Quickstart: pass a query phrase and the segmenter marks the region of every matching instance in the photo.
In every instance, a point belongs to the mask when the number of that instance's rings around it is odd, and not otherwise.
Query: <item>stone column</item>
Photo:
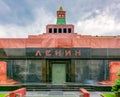
[[[7,77],[7,63],[3,61],[4,62],[0,62],[0,84],[2,84],[6,83]]]

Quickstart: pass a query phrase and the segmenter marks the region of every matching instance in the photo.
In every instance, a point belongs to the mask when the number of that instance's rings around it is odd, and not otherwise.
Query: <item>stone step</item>
[[[89,91],[111,91],[111,86],[103,86],[97,85],[99,86],[95,85],[84,85],[76,84],[78,85],[74,84],[69,85],[71,84],[67,85],[68,84],[63,85],[59,85],[47,84],[41,84],[43,85],[39,84],[22,84],[20,85],[6,86],[0,86],[0,90],[6,91],[10,91],[20,88],[24,87],[29,91],[45,91],[56,90],[71,91],[79,91],[80,88],[84,88]]]
[[[44,91],[57,90],[70,91],[79,91],[79,89],[80,87],[61,87],[63,86],[59,87],[52,87],[54,86],[47,88],[49,87],[27,87],[27,90],[30,91]],[[93,91],[95,90],[91,87],[81,87],[83,88],[84,88],[89,91]]]

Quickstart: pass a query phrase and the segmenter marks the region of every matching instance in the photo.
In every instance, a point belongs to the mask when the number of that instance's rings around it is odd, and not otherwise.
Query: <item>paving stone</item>
[[[63,95],[63,91],[51,91],[50,90],[49,95]]]

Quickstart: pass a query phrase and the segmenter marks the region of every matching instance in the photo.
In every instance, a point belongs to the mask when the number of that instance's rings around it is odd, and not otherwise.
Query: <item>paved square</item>
[[[27,92],[27,96],[25,97],[80,97],[80,95],[83,95],[78,92],[74,92],[70,91],[72,92],[68,91],[46,91],[40,92],[42,91],[38,92],[32,91],[34,92]]]

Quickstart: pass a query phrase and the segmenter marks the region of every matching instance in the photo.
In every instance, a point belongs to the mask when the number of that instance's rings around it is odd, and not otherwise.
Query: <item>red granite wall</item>
[[[2,84],[6,83],[7,77],[6,62],[0,62],[0,84]]]
[[[110,72],[109,70],[110,74],[110,81],[113,82],[118,78],[117,73],[118,75],[118,71],[120,68],[120,62],[115,62],[117,61],[113,62],[110,62],[109,66],[110,68]]]

